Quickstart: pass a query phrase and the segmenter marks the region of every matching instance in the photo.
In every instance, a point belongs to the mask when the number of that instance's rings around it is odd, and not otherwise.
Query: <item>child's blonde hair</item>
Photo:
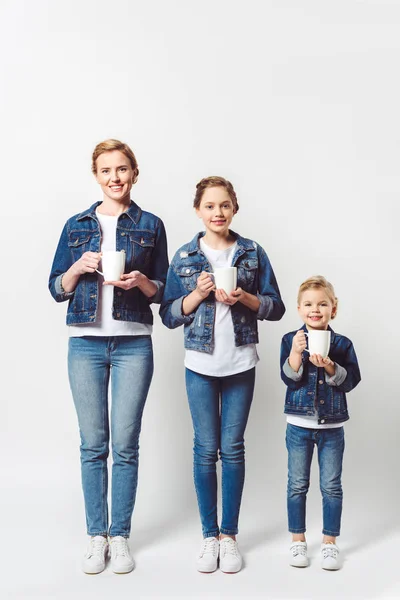
[[[337,313],[338,299],[335,295],[335,292],[332,284],[328,281],[324,277],[320,275],[315,275],[317,276],[312,276],[305,280],[300,286],[298,294],[297,301],[299,306],[302,293],[310,289],[323,289],[326,293],[333,306],[334,310],[332,314],[331,318],[334,319]]]

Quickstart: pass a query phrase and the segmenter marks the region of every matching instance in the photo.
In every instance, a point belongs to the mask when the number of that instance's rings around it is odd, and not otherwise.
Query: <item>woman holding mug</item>
[[[166,286],[160,311],[164,324],[171,329],[184,324],[186,383],[187,392],[194,430],[194,479],[204,539],[197,560],[197,569],[202,572],[215,572],[219,561],[220,569],[226,573],[239,572],[242,562],[236,538],[245,471],[244,456],[244,435],[253,395],[255,376],[255,366],[258,361],[256,346],[258,339],[257,320],[279,320],[285,311],[271,264],[263,248],[253,241],[242,237],[230,230],[230,224],[239,207],[235,191],[231,183],[222,177],[207,177],[197,184],[194,207],[205,228],[205,232],[201,232],[177,251],[169,268]],[[222,463],[222,523],[218,525],[216,464],[219,452]],[[236,275],[238,287],[231,289],[219,289],[221,268],[228,284],[229,272],[233,283]],[[215,283],[211,272],[215,272]]]
[[[96,145],[92,157],[92,170],[103,194],[102,200],[69,219],[63,229],[55,255],[49,280],[50,292],[57,302],[69,301],[66,320],[69,327],[68,369],[70,385],[78,418],[81,440],[81,468],[89,545],[82,564],[84,572],[92,574],[103,571],[110,547],[112,570],[117,573],[129,573],[135,565],[127,542],[130,532],[138,478],[138,445],[143,410],[153,374],[153,355],[151,338],[153,318],[150,304],[161,300],[168,267],[167,246],[164,225],[158,217],[141,209],[130,197],[131,188],[136,183],[139,171],[135,155],[127,145],[117,140],[110,139]],[[125,252],[125,269],[119,280],[106,282],[100,274],[102,252],[120,257]],[[108,484],[107,462],[110,437],[112,452],[111,521],[109,525],[107,496]],[[108,390],[111,379],[111,420],[108,409]]]

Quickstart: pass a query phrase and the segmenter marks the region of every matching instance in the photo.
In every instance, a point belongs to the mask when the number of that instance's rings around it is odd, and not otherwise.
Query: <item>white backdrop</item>
[[[72,0],[68,2],[3,0],[0,5],[1,97],[0,101],[2,194],[1,244],[2,264],[2,492],[3,534],[14,540],[5,552],[7,597],[62,596],[68,571],[83,551],[85,524],[79,477],[79,436],[66,374],[67,331],[64,324],[66,305],[56,305],[47,290],[47,277],[64,220],[102,197],[90,171],[91,153],[97,142],[112,136],[127,142],[137,155],[141,175],[132,195],[140,206],[160,216],[166,225],[170,256],[201,227],[191,207],[196,182],[204,176],[219,174],[233,181],[241,207],[232,228],[262,244],[270,258],[288,311],[279,323],[260,323],[259,364],[255,397],[247,433],[247,481],[242,506],[241,537],[246,551],[263,554],[263,544],[280,537],[287,546],[285,497],[286,475],[283,404],[285,389],[278,372],[281,335],[300,326],[295,304],[298,285],[311,274],[324,274],[334,285],[340,302],[333,328],[354,340],[363,380],[348,397],[351,419],[346,426],[343,535],[349,550],[379,542],[398,531],[399,394],[397,381],[399,237],[397,227],[400,182],[400,125],[399,121],[400,1],[291,0],[201,1]],[[183,381],[183,331],[167,331],[161,324],[155,307],[154,339],[156,368],[143,423],[139,488],[132,536],[137,551],[151,550],[159,538],[180,537],[191,527],[188,557],[200,538],[191,467],[192,434]],[[51,570],[58,575],[51,583],[42,578],[43,561],[60,552],[52,547],[57,537],[72,548]],[[20,540],[27,540],[33,549],[29,574],[18,576],[15,560]],[[317,476],[309,500],[309,522],[319,537],[321,515]],[[361,596],[380,597],[395,584],[394,572],[381,570],[381,578]],[[247,567],[248,586],[263,574]],[[273,597],[290,597],[278,581]],[[146,594],[162,597],[162,591],[149,587]],[[214,582],[207,585],[222,596],[225,592]],[[185,594],[165,587],[164,596]]]

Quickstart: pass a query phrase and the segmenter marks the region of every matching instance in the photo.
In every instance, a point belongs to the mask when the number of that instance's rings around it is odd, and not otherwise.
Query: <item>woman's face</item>
[[[96,175],[96,179],[102,189],[104,196],[104,200],[109,199],[114,201],[121,202],[130,197],[130,192],[133,182],[134,172],[128,158],[125,154],[118,150],[103,152],[97,159],[96,164],[97,170]]]

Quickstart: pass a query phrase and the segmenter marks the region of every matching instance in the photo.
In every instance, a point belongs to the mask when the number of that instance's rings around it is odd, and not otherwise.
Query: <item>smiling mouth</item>
[[[111,190],[116,191],[117,191],[121,190],[123,186],[121,185],[117,185],[113,186],[110,186]]]

